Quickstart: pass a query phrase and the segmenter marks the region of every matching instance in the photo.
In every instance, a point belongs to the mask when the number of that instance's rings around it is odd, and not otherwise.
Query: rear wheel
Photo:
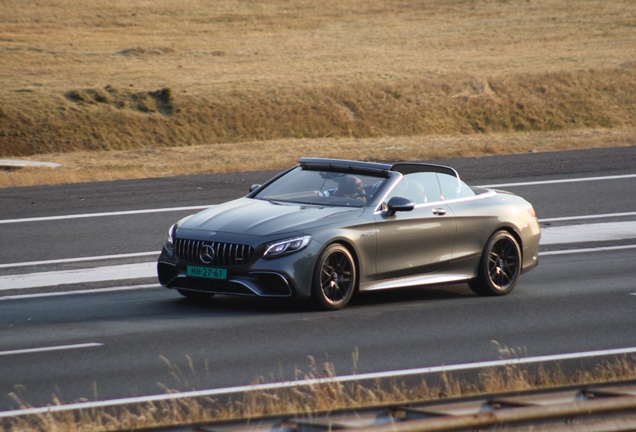
[[[489,239],[484,249],[479,265],[477,278],[469,283],[472,290],[479,295],[490,296],[496,296],[505,295],[512,291],[517,283],[521,269],[521,251],[518,243],[514,237],[509,233],[505,231],[498,231]]]
[[[177,289],[178,292],[183,296],[189,299],[196,300],[206,300],[210,298],[215,295],[213,293],[209,293],[196,291]]]
[[[343,246],[339,244],[333,244],[326,248],[319,257],[314,273],[314,277],[312,283],[312,294],[315,305],[321,309],[326,310],[335,310],[340,309],[348,303],[353,295],[357,281],[357,274],[355,264],[351,253]]]

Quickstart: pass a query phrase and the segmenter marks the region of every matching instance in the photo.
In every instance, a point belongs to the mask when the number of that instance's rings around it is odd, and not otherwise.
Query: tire
[[[483,296],[500,296],[505,295],[511,292],[517,283],[521,272],[522,255],[520,247],[516,239],[509,233],[505,231],[498,231],[491,236],[486,245],[482,254],[479,265],[477,278],[469,283],[470,288],[476,293]]]
[[[315,306],[322,310],[337,310],[346,306],[352,297],[356,288],[357,280],[357,274],[355,262],[350,252],[343,246],[339,244],[332,244],[322,252],[317,262],[312,283],[312,295]]]
[[[209,293],[196,291],[177,289],[178,292],[183,296],[189,299],[194,300],[198,300],[200,301],[207,300],[215,295],[213,293]]]

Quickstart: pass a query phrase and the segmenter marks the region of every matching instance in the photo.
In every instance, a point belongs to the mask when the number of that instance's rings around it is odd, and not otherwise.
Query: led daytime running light
[[[273,257],[291,253],[296,252],[306,247],[309,243],[312,237],[308,235],[309,236],[304,236],[292,238],[272,243],[266,245],[266,250],[263,257]]]

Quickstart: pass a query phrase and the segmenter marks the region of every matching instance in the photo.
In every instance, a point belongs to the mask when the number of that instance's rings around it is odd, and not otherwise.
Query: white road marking
[[[624,355],[636,353],[636,347],[627,348],[552,355],[481,362],[421,368],[344,376],[290,381],[257,385],[242,386],[165,394],[76,403],[35,408],[31,408],[0,412],[0,418],[57,412],[82,409],[91,409],[128,404],[158,402],[185,398],[202,397],[214,397],[248,392],[276,390],[317,385],[329,383],[337,383],[358,382],[364,380],[375,380],[383,378],[397,378],[435,373],[451,372],[475,369],[528,364],[606,356]]]
[[[629,174],[625,175],[608,176],[598,177],[592,177],[578,178],[566,179],[548,180],[527,182],[511,183],[502,184],[482,185],[478,187],[486,188],[500,188],[504,187],[527,186],[541,185],[554,184],[566,183],[581,182],[625,179],[632,178],[636,178],[636,174]]]
[[[82,344],[66,345],[57,346],[34,348],[28,349],[24,349],[5,351],[0,351],[0,356],[38,353],[45,352],[66,350],[86,348],[95,347],[105,345],[102,343],[86,343]]]
[[[71,263],[91,261],[95,261],[117,259],[124,259],[141,257],[152,256],[158,256],[161,252],[153,251],[151,252],[145,252],[111,255],[99,256],[85,257],[62,259],[26,262],[14,263],[0,264],[0,269],[5,268],[27,267],[30,266],[49,265]]]
[[[156,263],[143,263],[101,267],[86,269],[44,272],[16,275],[0,276],[0,290],[21,289],[83,283],[156,277]],[[636,238],[636,221],[624,222],[591,224],[566,227],[548,227],[542,229],[541,245]],[[181,207],[138,210],[30,218],[0,220],[0,224],[48,221],[84,218],[144,214],[148,213],[201,210],[211,206]],[[159,252],[141,252],[135,253],[26,262],[0,264],[0,269],[45,265],[50,265],[102,260],[136,258],[156,255]],[[594,177],[489,185],[484,187],[503,187],[620,179],[635,178],[636,174],[616,176]],[[635,216],[636,212],[619,213],[541,219],[540,222],[551,222],[584,219]],[[627,249],[632,246],[622,246],[545,252],[541,255],[551,255]]]
[[[144,252],[121,254],[98,256],[70,258],[63,259],[22,262],[0,264],[0,269],[7,268],[27,267],[31,266],[48,265],[93,261],[107,260],[124,259],[159,255],[159,251]],[[623,213],[615,213],[603,214],[587,215],[538,219],[541,223],[591,219],[600,219],[621,217],[636,216],[636,212],[625,212]],[[551,229],[550,227],[547,227],[542,230]]]
[[[636,221],[629,221],[625,222],[616,222],[604,223],[584,224],[553,227],[546,227],[541,230],[541,236],[540,245],[547,245],[602,241],[610,241],[636,238]]]
[[[111,266],[89,269],[85,277],[82,270],[37,273],[22,275],[0,276],[0,291],[6,290],[34,288],[76,283],[99,282],[111,280],[149,278],[156,278],[156,262],[151,262],[134,265]],[[158,283],[157,284],[138,285],[84,290],[4,296],[0,296],[0,301],[72,295],[79,294],[89,294],[133,290],[159,287]],[[546,256],[601,252],[623,250],[636,249],[636,245],[619,245],[614,246],[547,251],[538,253],[542,256]],[[120,276],[123,267],[127,273],[124,277]],[[98,275],[106,275],[101,278]]]
[[[192,211],[205,209],[211,207],[211,205],[206,205],[204,206],[176,207],[172,208],[162,208],[125,211],[111,212],[65,215],[43,217],[27,218],[14,219],[0,220],[0,224],[9,224],[16,223],[35,222],[48,221],[72,219],[115,216],[143,214],[164,212],[187,211]]]
[[[94,267],[95,268],[30,273],[0,276],[0,291],[85,283],[146,278],[157,278],[156,261],[139,263]],[[541,245],[619,240],[626,239],[636,239],[636,221],[587,224],[542,228]],[[135,257],[157,255],[157,252],[144,252],[136,254],[127,254],[32,262],[7,264],[0,265],[0,269],[6,268],[62,263],[68,263],[93,260]],[[541,252],[541,256],[599,252],[615,250],[624,250],[636,247],[635,245],[614,246],[583,248]]]
[[[554,222],[571,221],[575,220],[598,219],[625,217],[636,216],[636,212],[625,212],[621,213],[616,213],[602,214],[590,215],[570,216],[564,217],[546,218],[542,218],[538,221],[542,223]]]
[[[613,246],[590,248],[572,249],[551,251],[541,252],[539,254],[540,256],[561,255],[583,253],[591,253],[609,251],[620,250],[635,249],[636,245],[620,245],[618,246]]]
[[[157,289],[162,287],[158,284],[147,284],[143,285],[124,286],[104,288],[98,288],[86,290],[77,290],[58,292],[39,293],[7,296],[0,296],[0,301],[40,298],[66,296],[74,295],[108,293],[110,292],[131,291],[140,290],[153,288]]]
[[[0,264],[0,269],[7,268],[13,268],[46,265],[62,264],[91,261],[123,259],[152,256],[158,256],[160,252],[156,251],[143,252],[97,256],[71,258],[63,259],[22,262]],[[621,217],[636,216],[636,212],[625,212],[623,213],[597,214],[593,215],[587,215],[538,219],[541,223],[591,219],[600,219]],[[554,229],[550,227],[546,227],[542,229],[545,234],[545,230]],[[542,238],[543,242],[546,239]]]
[[[125,211],[82,214],[27,218],[0,220],[0,224],[22,223],[84,218],[99,217],[104,217],[141,214],[165,212],[202,210],[210,207],[214,205],[200,205],[196,206],[165,208],[149,209]],[[636,178],[636,174],[630,174],[626,175],[622,175],[598,177],[592,177],[552,180],[501,184],[485,185],[479,186],[487,188],[495,188],[521,186],[579,182],[623,179],[632,178]]]
[[[157,265],[155,261],[143,263],[108,266],[84,269],[31,273],[25,274],[2,276],[0,278],[0,291],[6,290],[32,288],[82,283],[98,282],[131,279],[144,278],[156,278],[157,274],[156,267]]]

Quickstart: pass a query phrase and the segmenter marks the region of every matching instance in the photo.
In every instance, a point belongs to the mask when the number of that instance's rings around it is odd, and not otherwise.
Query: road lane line
[[[624,222],[612,222],[588,224],[571,225],[554,227],[548,227],[541,229],[540,245],[548,245],[589,242],[604,241],[612,241],[632,239],[636,238],[636,221],[628,221]]]
[[[606,176],[600,177],[593,177],[575,178],[567,179],[547,180],[526,182],[510,183],[501,184],[481,185],[478,187],[489,188],[498,188],[505,187],[526,186],[543,185],[554,184],[566,183],[583,182],[593,181],[612,180],[616,180],[632,178],[636,178],[636,174],[629,174],[625,175]]]
[[[24,262],[0,264],[0,269],[5,268],[10,268],[34,266],[70,263],[117,259],[124,259],[151,256],[159,256],[160,252],[156,251],[144,252],[112,255],[96,256],[51,260]]]
[[[318,378],[256,385],[242,386],[154,395],[97,401],[85,402],[0,412],[0,418],[67,411],[72,410],[101,408],[121,405],[165,401],[184,398],[203,397],[213,397],[257,391],[267,391],[318,385],[322,384],[356,382],[366,380],[375,380],[383,378],[401,378],[410,376],[459,371],[474,369],[538,363],[567,360],[632,354],[636,353],[636,347],[562,354],[471,363],[382,372],[361,374],[337,377]]]
[[[636,245],[620,245],[618,246],[612,246],[591,248],[571,249],[551,251],[541,252],[539,254],[540,256],[561,255],[583,253],[589,253],[609,251],[633,249],[636,248]]]
[[[157,287],[161,286],[157,284],[148,284],[144,285],[136,285],[106,288],[100,288],[85,290],[77,290],[61,292],[42,293],[5,296],[0,296],[0,301],[5,300],[12,300],[47,297],[72,295],[77,294],[86,294],[101,293],[133,290]],[[624,245],[590,248],[570,249],[540,252],[538,256],[546,256],[601,252],[623,250],[636,249],[636,244],[634,245]],[[139,273],[128,273],[125,278],[130,279],[157,277],[154,268],[155,263],[152,261],[152,271],[142,268]],[[10,278],[8,277],[0,277],[0,290],[35,288],[30,286],[10,287],[6,288],[1,284],[4,283],[3,278]],[[21,279],[30,275],[15,275],[11,279]],[[51,286],[50,282],[45,286]],[[47,272],[50,273],[60,273],[58,272]],[[109,267],[106,271],[113,268]],[[92,282],[101,282],[93,280]]]
[[[40,353],[45,352],[66,350],[86,348],[95,347],[105,345],[102,343],[85,343],[83,344],[66,345],[56,346],[35,348],[14,350],[6,351],[0,351],[0,356],[16,355],[23,354]]]
[[[48,260],[25,262],[20,262],[0,264],[0,269],[46,265],[50,265],[71,263],[92,261],[124,259],[153,256],[157,256],[161,253],[158,251],[143,252],[98,256],[71,258],[64,259]],[[574,216],[538,219],[540,223],[592,219],[600,219],[621,217],[636,216],[636,212],[625,212],[621,213],[616,213]],[[543,228],[545,238],[545,230],[553,229],[549,227]]]
[[[108,266],[84,269],[45,272],[0,276],[0,291],[41,287],[48,287],[60,285],[133,279],[144,278],[156,278],[157,274],[156,265],[156,261],[142,263]]]
[[[22,223],[60,220],[84,218],[131,215],[166,212],[185,211],[200,210],[208,208],[214,205],[201,205],[197,206],[166,208],[148,209],[124,211],[66,215],[42,217],[12,219],[0,220],[0,224]],[[592,177],[565,179],[525,182],[485,185],[478,186],[480,187],[491,188],[521,186],[579,182],[608,180],[612,180],[632,178],[636,178],[636,174],[629,174],[627,175],[622,175],[598,177]]]
[[[557,222],[564,221],[583,220],[590,219],[595,219],[616,218],[621,217],[636,216],[636,212],[624,212],[623,213],[619,213],[599,214],[593,215],[571,216],[563,217],[547,218],[543,218],[539,219],[539,223]]]
[[[187,211],[207,209],[213,205],[206,205],[204,206],[176,207],[172,208],[163,208],[138,210],[111,212],[65,215],[42,217],[28,218],[12,219],[0,220],[0,224],[22,223],[29,222],[33,222],[50,221],[72,219],[116,216],[155,213],[166,212]]]
[[[139,263],[94,267],[93,268],[30,273],[0,276],[0,291],[47,287],[76,284],[123,280],[130,279],[157,278],[156,261]],[[627,223],[607,224],[612,226],[607,230],[581,229],[563,232],[558,231],[562,226],[543,230],[541,245],[551,245],[571,242],[572,243],[588,241],[613,240],[627,238],[636,238],[636,221]],[[617,246],[610,246],[560,250],[540,252],[540,256],[603,252],[607,251],[626,250],[636,248],[636,245],[621,245]],[[585,236],[580,235],[581,231],[590,234]],[[548,230],[558,230],[553,232]]]
[[[94,294],[116,292],[141,290],[155,288],[163,288],[158,284],[147,284],[141,285],[124,286],[104,288],[98,288],[86,290],[76,290],[57,292],[40,293],[5,296],[0,296],[0,301],[9,300],[16,300],[64,296],[90,294]]]

